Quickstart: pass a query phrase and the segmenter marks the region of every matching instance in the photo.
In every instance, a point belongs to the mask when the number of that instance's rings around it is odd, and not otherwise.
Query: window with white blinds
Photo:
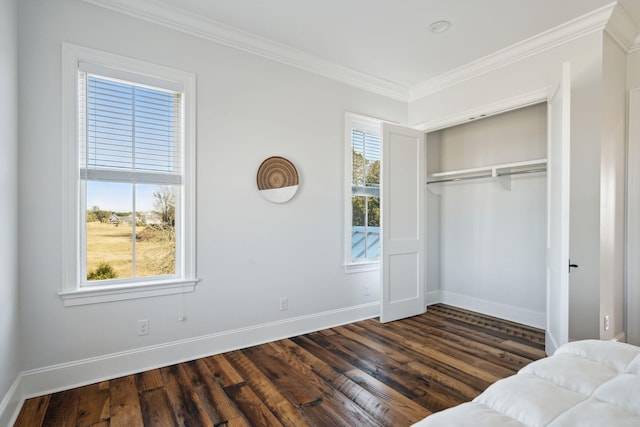
[[[82,63],[79,70],[79,165],[83,204],[86,208],[86,222],[83,226],[83,257],[82,282],[85,286],[135,280],[144,280],[149,277],[175,277],[180,271],[180,260],[175,257],[179,250],[180,230],[176,228],[176,218],[180,222],[181,190],[183,180],[182,93],[160,87],[153,87],[84,71]]]
[[[61,295],[67,306],[187,292],[195,290],[195,172],[194,139],[195,75],[69,44],[63,44],[63,90],[65,98],[63,113],[67,122],[65,139],[69,144],[65,182],[69,183],[65,204],[70,210],[64,219],[65,279]]]
[[[348,160],[347,181],[350,185],[347,191],[346,203],[348,207],[346,228],[348,232],[346,238],[345,252],[346,264],[348,268],[353,265],[378,264],[380,253],[380,177],[381,155],[380,121],[366,117],[347,114],[346,127],[346,153]]]

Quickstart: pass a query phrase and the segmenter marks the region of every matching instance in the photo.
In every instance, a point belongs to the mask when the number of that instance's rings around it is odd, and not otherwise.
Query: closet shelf
[[[547,163],[547,159],[537,159],[533,160],[493,165],[474,168],[448,171],[435,173],[431,174],[427,184],[432,184],[467,180],[485,178],[496,178],[507,177],[515,175],[542,172],[546,172]]]

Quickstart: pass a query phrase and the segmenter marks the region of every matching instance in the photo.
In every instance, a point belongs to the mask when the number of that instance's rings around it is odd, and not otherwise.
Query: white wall
[[[624,305],[625,283],[624,272],[625,246],[619,242],[625,242],[625,212],[626,146],[626,112],[627,108],[626,75],[626,54],[610,36],[605,33],[603,42],[603,101],[602,105],[603,123],[601,134],[602,141],[601,150],[601,248],[601,271],[600,282],[610,284],[600,288],[600,338],[605,339],[613,339],[625,330],[624,319]],[[603,325],[605,316],[609,316],[610,328],[605,331]]]
[[[546,174],[512,176],[510,190],[504,189],[500,183],[492,179],[486,179],[440,184],[439,210],[439,283],[428,283],[428,290],[438,289],[443,301],[539,327],[545,328],[546,312]],[[439,151],[440,163],[439,168],[428,173],[546,158],[546,104],[543,103],[427,134],[427,141],[432,157]]]
[[[17,0],[1,0],[0,5],[0,92],[2,96],[0,100],[0,148],[2,152],[0,159],[0,192],[3,196],[3,207],[0,211],[0,232],[3,236],[0,240],[0,270],[4,276],[0,283],[0,425],[8,425],[8,420],[3,418],[3,414],[10,414],[18,403],[10,390],[20,371],[18,355],[19,348],[17,251],[18,247],[17,234],[17,206],[18,198],[17,193],[18,185],[17,181],[18,119],[17,111],[18,57]]]
[[[599,336],[600,260],[600,173],[602,122],[602,77],[603,35],[599,31],[548,50],[540,52],[411,102],[409,106],[409,124],[415,126],[432,123],[445,122],[465,111],[474,116],[489,106],[501,105],[528,94],[546,90],[554,85],[559,79],[561,66],[564,61],[571,61],[572,90],[571,137],[571,259],[581,266],[571,274],[570,282],[571,302],[570,337],[576,339]],[[616,248],[624,243],[615,241]],[[602,283],[605,287],[614,285]]]
[[[629,342],[640,346],[640,196],[640,143],[639,122],[637,118],[640,113],[640,97],[637,93],[640,89],[640,51],[635,51],[627,56],[627,88],[633,92],[629,99],[628,124],[629,130],[628,185],[627,192],[628,202],[627,223],[628,229],[627,288],[626,322]]]
[[[626,316],[627,338],[630,343],[640,346],[640,122],[637,118],[640,114],[640,50],[627,56],[627,86],[630,90],[629,97],[628,124],[629,128],[628,141],[628,177],[627,196],[628,200],[627,221],[627,238],[626,281],[627,293]]]
[[[25,340],[22,355],[22,368],[32,375],[50,373],[45,367],[91,358],[90,362],[109,364],[109,355],[136,358],[136,348],[170,345],[191,350],[174,353],[177,359],[215,351],[218,336],[231,348],[253,343],[224,334],[238,330],[256,342],[276,338],[272,330],[262,331],[257,325],[281,325],[278,334],[298,333],[297,327],[287,324],[287,318],[311,322],[317,313],[336,313],[335,319],[354,320],[349,309],[369,304],[375,314],[379,297],[377,272],[345,275],[343,265],[343,142],[345,112],[349,111],[406,124],[407,103],[391,100],[296,69],[75,0],[30,0],[20,2],[21,99],[20,178],[20,238],[21,309]],[[134,300],[97,305],[64,308],[57,294],[61,286],[61,218],[66,212],[61,204],[62,174],[60,42],[65,41],[195,73],[197,77],[197,272],[201,280],[194,294]],[[262,160],[275,154],[289,158],[299,169],[301,184],[295,199],[283,205],[267,203],[257,192],[254,176]],[[150,335],[136,337],[137,319],[150,319]],[[289,297],[289,311],[279,312],[279,298]],[[112,372],[106,369],[75,380],[82,381]],[[165,358],[140,360],[147,365],[167,363]],[[42,388],[59,386],[59,377],[47,385],[32,385]],[[370,283],[371,295],[363,296],[363,283]],[[176,319],[183,313],[189,319],[184,323]],[[323,323],[335,320],[327,315]]]

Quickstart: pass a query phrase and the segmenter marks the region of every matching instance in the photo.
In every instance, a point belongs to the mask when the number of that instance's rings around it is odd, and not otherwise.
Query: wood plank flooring
[[[544,357],[544,331],[445,305],[431,305],[426,314],[386,324],[372,319],[133,375],[27,400],[22,408],[15,427],[64,426],[198,426],[408,426],[430,414],[472,399],[494,381],[512,374],[530,362]]]

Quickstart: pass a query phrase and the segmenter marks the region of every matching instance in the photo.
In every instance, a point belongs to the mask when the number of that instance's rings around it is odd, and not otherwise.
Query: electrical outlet
[[[608,331],[610,328],[610,319],[608,315],[605,315],[604,318],[604,331]]]
[[[149,321],[148,319],[144,319],[142,320],[138,320],[138,325],[137,332],[138,336],[144,335],[148,335],[149,333]]]
[[[282,298],[280,298],[280,311],[283,311],[288,310],[288,298],[284,297]]]

